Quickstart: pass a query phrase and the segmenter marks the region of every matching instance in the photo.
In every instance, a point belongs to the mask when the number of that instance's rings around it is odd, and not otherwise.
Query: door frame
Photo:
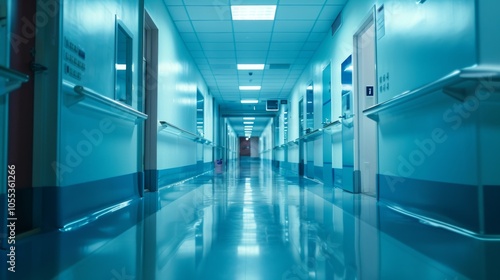
[[[360,59],[361,55],[360,50],[360,41],[369,28],[373,27],[373,58],[374,62],[373,69],[373,103],[377,104],[377,94],[376,51],[377,45],[376,22],[376,7],[374,6],[368,14],[361,25],[353,36],[353,64],[354,68],[353,75],[353,86],[354,126],[354,139],[360,139],[354,142],[354,181],[355,189],[360,190],[360,192],[374,196],[376,196],[378,191],[378,181],[376,177],[374,178],[375,182],[374,190],[366,191],[366,187],[363,187],[362,179],[365,171],[360,160],[364,157],[362,146],[362,139],[373,139],[375,148],[376,147],[374,156],[375,174],[378,174],[379,163],[378,142],[378,123],[374,122],[375,127],[375,135],[371,134],[367,134],[368,132],[362,131],[361,128],[364,127],[361,123],[367,121],[371,121],[363,113],[361,107],[361,97],[365,93],[364,86],[360,84],[360,76],[363,75],[362,67],[360,67]]]
[[[144,48],[143,53],[143,98],[145,106],[145,113],[149,116],[145,122],[144,146],[143,169],[145,173],[145,180],[144,189],[151,191],[158,191],[157,149],[158,141],[158,116],[157,112],[158,94],[158,29],[148,12],[144,8],[144,17],[143,36],[144,40],[143,45]]]

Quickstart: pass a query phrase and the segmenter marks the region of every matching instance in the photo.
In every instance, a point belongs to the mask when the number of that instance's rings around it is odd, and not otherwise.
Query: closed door
[[[325,186],[333,186],[332,151],[332,144],[331,135],[327,133],[323,133],[323,181]],[[325,125],[331,122],[331,106],[332,108],[331,99],[331,67],[329,64],[323,71],[323,99],[322,114],[323,124]]]
[[[350,56],[341,65],[342,98],[342,109],[340,118],[342,123],[342,185],[343,189],[352,192],[357,192],[354,183],[354,128],[352,100],[353,95],[352,88],[352,57]]]
[[[376,74],[375,67],[376,62],[375,55],[376,38],[375,31],[374,16],[371,15],[357,33],[354,38],[355,46],[355,83],[357,95],[355,104],[357,113],[355,119],[357,125],[356,136],[356,147],[357,155],[355,159],[355,172],[361,193],[362,192],[376,197],[378,165],[378,131],[377,122],[366,117],[362,112],[366,109],[376,104],[377,100]]]
[[[304,107],[303,109],[304,103],[302,98],[299,103],[299,137],[304,135],[304,127],[305,123],[304,114]],[[301,140],[298,144],[299,144],[299,168],[298,170],[299,176],[304,176],[304,169],[305,165],[304,158],[304,144]]]
[[[157,102],[158,94],[157,90],[158,66],[158,30],[148,13],[144,12],[143,48],[143,92],[145,107],[145,113],[149,116],[145,123],[144,158],[144,171],[145,181],[144,188],[153,191],[158,190],[157,163]]]

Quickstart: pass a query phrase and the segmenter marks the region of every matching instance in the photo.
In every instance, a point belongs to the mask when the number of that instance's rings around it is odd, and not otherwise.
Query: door
[[[322,115],[323,125],[328,125],[331,121],[331,110],[332,106],[331,101],[331,67],[329,64],[323,71],[322,79],[323,81],[323,92],[322,96],[323,98]],[[325,186],[333,187],[332,158],[332,141],[330,133],[323,133],[323,182]]]
[[[364,23],[354,37],[355,82],[356,102],[356,114],[355,119],[357,128],[355,131],[356,145],[355,149],[357,152],[354,165],[356,182],[359,186],[360,191],[366,194],[376,196],[377,190],[378,156],[378,130],[377,123],[367,117],[361,112],[377,103],[376,68],[376,45],[375,22],[373,12]]]
[[[145,188],[151,191],[158,191],[157,160],[157,98],[158,94],[157,90],[158,68],[158,29],[147,12],[144,12],[143,49],[143,95],[145,99],[145,113],[149,116],[145,123],[145,140],[144,159],[145,181]]]
[[[304,134],[305,119],[304,118],[304,103],[302,98],[299,102],[299,137],[303,136]],[[297,144],[299,144],[299,165],[298,170],[299,176],[304,176],[304,169],[305,165],[304,158],[304,145],[305,145],[303,141],[301,141]]]
[[[352,92],[352,56],[350,56],[341,65],[342,100],[342,114],[340,117],[342,124],[342,188],[347,191],[352,192],[358,192],[354,183],[354,126],[352,100],[353,93]]]
[[[314,130],[314,96],[313,83],[311,82],[308,86],[306,90],[306,94],[307,106],[306,104],[307,126],[305,130],[310,131]],[[306,170],[306,176],[310,178],[314,178],[314,173],[315,169],[314,164],[314,141],[310,140],[306,142],[306,155],[307,159]]]

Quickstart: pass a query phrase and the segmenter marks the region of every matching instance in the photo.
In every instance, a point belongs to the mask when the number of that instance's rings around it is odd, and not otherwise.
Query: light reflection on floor
[[[316,182],[284,176],[272,171],[271,165],[248,161],[229,166],[224,172],[211,173],[155,193],[147,193],[144,199],[81,228],[68,232],[51,232],[24,239],[19,243],[18,271],[15,275],[9,274],[9,279],[169,279],[245,280],[364,279],[500,279],[500,247],[498,242],[485,242],[462,236],[442,229],[429,226],[377,204],[376,200],[370,196],[348,194],[338,189],[325,188]]]

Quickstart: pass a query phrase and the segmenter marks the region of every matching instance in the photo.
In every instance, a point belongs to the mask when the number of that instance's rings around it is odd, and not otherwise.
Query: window
[[[133,41],[131,33],[120,20],[116,19],[116,36],[115,79],[115,99],[128,105],[132,105],[132,55]]]
[[[197,123],[197,132],[200,136],[204,137],[204,98],[200,91],[197,91],[197,119],[196,117]]]

